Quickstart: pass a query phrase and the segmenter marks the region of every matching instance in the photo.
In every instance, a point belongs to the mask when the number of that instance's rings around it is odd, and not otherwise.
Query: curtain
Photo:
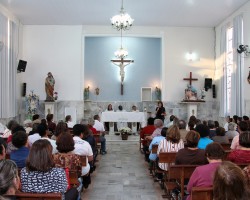
[[[226,59],[227,41],[227,25],[225,25],[221,27],[220,45],[220,50],[221,66],[221,73],[222,75],[220,81],[220,111],[219,113],[220,117],[224,117],[228,115],[227,110],[227,97],[226,86],[227,82],[226,67]]]
[[[0,91],[0,118],[8,118],[15,117],[17,114],[16,90],[16,79],[17,67],[18,33],[18,26],[14,22],[10,21],[4,16],[0,12],[0,40],[5,44],[1,52],[0,50],[0,76],[1,80]]]
[[[240,44],[243,44],[243,19],[242,15],[238,15],[240,16],[236,16],[233,20],[233,64],[232,79],[231,100],[231,115],[234,115],[243,116],[244,106],[244,100],[243,83],[244,63],[243,64],[244,59],[243,54],[239,54],[237,51],[237,47],[238,48]]]

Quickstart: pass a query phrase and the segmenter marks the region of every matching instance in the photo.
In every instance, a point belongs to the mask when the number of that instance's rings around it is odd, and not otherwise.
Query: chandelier
[[[114,53],[115,56],[120,59],[124,58],[128,56],[128,51],[127,50],[123,48],[123,39],[122,30],[120,30],[121,32],[121,38],[120,36],[121,42],[121,47],[116,51]]]
[[[133,23],[134,19],[131,18],[129,14],[125,13],[123,6],[123,0],[122,0],[122,4],[120,12],[120,14],[116,15],[111,18],[111,24],[113,28],[119,31],[122,30],[129,30]]]

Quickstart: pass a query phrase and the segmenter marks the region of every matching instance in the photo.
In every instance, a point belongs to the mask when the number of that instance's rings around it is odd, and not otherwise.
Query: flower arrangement
[[[123,127],[119,129],[119,132],[121,132],[121,134],[131,133],[133,131],[128,127]]]
[[[31,89],[31,93],[27,96],[25,98],[26,106],[26,110],[27,114],[30,118],[35,114],[37,113],[37,109],[39,105],[39,96],[33,93],[35,92],[32,90]]]

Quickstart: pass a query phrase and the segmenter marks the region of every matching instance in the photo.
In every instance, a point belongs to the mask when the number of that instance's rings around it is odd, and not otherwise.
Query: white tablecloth
[[[102,112],[101,119],[102,122],[141,122],[142,124],[142,127],[144,127],[143,125],[147,124],[146,123],[146,119],[145,114],[144,112]]]

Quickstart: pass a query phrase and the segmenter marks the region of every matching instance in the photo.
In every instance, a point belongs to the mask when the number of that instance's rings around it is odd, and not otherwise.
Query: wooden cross
[[[119,67],[120,67],[121,84],[121,95],[123,95],[123,84],[125,75],[125,71],[124,70],[125,66],[129,65],[130,63],[134,63],[134,60],[125,60],[124,58],[120,58],[122,59],[111,60],[111,62]]]
[[[189,81],[189,85],[192,85],[192,81],[197,81],[199,79],[195,78],[192,78],[192,72],[190,72],[190,77],[188,78],[183,78],[183,80],[185,80]]]

